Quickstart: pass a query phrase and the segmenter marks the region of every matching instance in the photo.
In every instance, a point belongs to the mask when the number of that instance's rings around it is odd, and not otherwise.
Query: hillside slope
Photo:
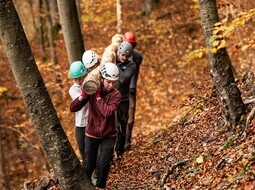
[[[115,163],[112,168],[109,181],[109,189],[182,189],[238,189],[247,190],[255,188],[255,183],[254,179],[255,169],[254,145],[255,141],[254,136],[255,130],[253,126],[254,121],[244,134],[244,129],[245,123],[240,124],[235,130],[230,129],[229,124],[224,118],[223,113],[222,106],[217,97],[208,95],[202,98],[192,98],[189,111],[186,112],[179,121],[170,125],[165,129],[151,133],[147,136],[139,136],[135,138],[134,145],[131,150],[124,155],[124,159],[120,162]],[[246,93],[252,93],[245,87],[250,86],[254,86],[254,73],[250,73],[245,76],[240,84],[241,90]],[[200,87],[206,89],[206,84]]]

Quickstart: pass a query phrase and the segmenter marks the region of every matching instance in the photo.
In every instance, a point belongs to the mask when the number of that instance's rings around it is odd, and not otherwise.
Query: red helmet
[[[134,48],[136,45],[136,43],[135,34],[131,32],[126,32],[123,37],[124,37],[124,41],[131,43],[133,46]]]

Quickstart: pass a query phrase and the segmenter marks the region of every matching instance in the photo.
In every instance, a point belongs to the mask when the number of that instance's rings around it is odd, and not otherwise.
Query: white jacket
[[[75,126],[78,127],[86,127],[88,122],[88,113],[89,107],[88,102],[82,109],[76,112],[75,113]],[[75,83],[70,87],[69,92],[70,97],[71,95],[72,100],[73,100],[80,96],[82,92],[79,85],[76,83]]]

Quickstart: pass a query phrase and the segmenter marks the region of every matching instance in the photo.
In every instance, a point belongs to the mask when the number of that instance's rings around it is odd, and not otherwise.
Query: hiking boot
[[[124,149],[126,150],[130,150],[131,148],[131,143],[130,142],[126,142]]]
[[[127,137],[125,144],[124,150],[129,150],[131,147],[131,140],[128,138]]]
[[[116,161],[123,159],[122,158],[122,154],[120,152],[116,152]]]
[[[93,185],[96,186],[97,180],[97,175],[95,170],[92,175],[91,180]]]
[[[82,160],[80,161],[83,169],[85,169],[85,162],[86,161]]]

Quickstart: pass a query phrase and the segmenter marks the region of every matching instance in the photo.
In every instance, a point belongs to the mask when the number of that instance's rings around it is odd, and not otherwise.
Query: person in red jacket
[[[100,85],[96,93],[91,95],[86,94],[83,90],[83,94],[74,100],[73,100],[70,106],[70,111],[75,112],[79,110],[89,101],[89,110],[88,123],[85,132],[86,137],[85,138],[85,170],[88,177],[91,178],[93,172],[96,171],[97,180],[95,186],[99,188],[105,188],[110,168],[110,164],[113,159],[115,141],[118,132],[115,119],[115,112],[120,103],[121,95],[119,91],[114,87],[115,83],[119,78],[119,70],[117,66],[113,63],[105,63],[100,70],[101,76],[100,81]]]

